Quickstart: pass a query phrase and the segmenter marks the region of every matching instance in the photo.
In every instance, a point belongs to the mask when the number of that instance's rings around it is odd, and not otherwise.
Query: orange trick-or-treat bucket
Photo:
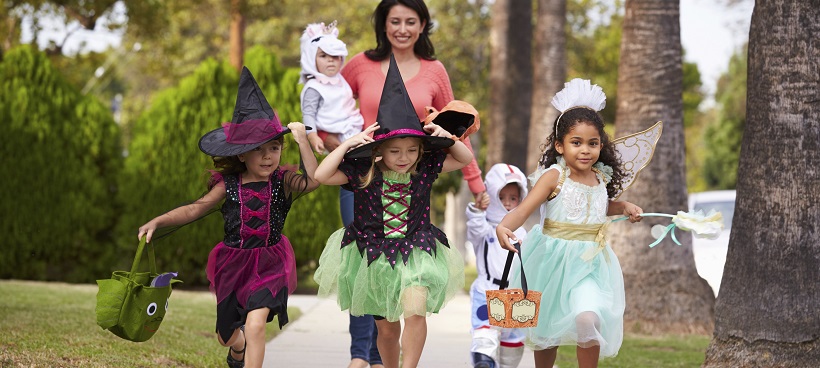
[[[516,253],[510,251],[507,258],[505,267],[502,278],[502,282],[499,290],[486,290],[488,314],[490,325],[505,328],[519,328],[534,327],[537,325],[539,309],[541,298],[541,292],[528,290],[522,262],[521,267],[521,281],[522,289],[505,289],[508,284],[508,277],[512,262]],[[521,261],[519,242],[514,244]]]

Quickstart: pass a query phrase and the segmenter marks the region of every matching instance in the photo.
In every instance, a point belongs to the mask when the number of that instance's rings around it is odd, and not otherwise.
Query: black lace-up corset
[[[225,177],[226,199],[221,209],[225,224],[225,234],[224,242],[226,246],[245,249],[271,246],[279,242],[286,217],[291,205],[285,196],[283,181],[284,171],[276,170],[270,177],[269,182],[254,182],[242,184],[238,175],[229,175]]]

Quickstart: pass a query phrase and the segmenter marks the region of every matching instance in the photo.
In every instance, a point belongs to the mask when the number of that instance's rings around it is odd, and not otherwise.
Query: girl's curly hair
[[[613,198],[615,194],[622,190],[622,181],[625,175],[622,169],[622,163],[609,137],[604,130],[604,122],[600,115],[595,111],[591,109],[583,107],[576,107],[568,110],[558,117],[553,124],[554,129],[545,142],[541,147],[543,153],[538,165],[545,168],[557,163],[557,157],[562,156],[557,151],[555,147],[555,142],[562,142],[569,131],[578,124],[588,124],[594,126],[598,131],[601,137],[601,153],[597,161],[609,166],[613,169],[612,179],[607,183],[607,192],[609,197]]]

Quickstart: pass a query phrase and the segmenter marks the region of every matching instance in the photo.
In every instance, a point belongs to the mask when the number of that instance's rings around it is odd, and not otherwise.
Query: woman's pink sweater
[[[364,119],[364,129],[376,122],[379,104],[386,76],[382,71],[380,62],[368,59],[363,53],[359,53],[348,61],[341,72],[345,79],[351,87],[354,97],[358,99],[360,111]],[[448,103],[454,99],[449,77],[442,63],[436,60],[432,61],[421,59],[421,65],[418,74],[405,82],[406,89],[417,113],[421,120],[426,116],[425,107],[430,106],[440,110]],[[486,192],[476,160],[474,159],[462,169],[462,173],[472,193]],[[469,139],[463,142],[472,150]]]

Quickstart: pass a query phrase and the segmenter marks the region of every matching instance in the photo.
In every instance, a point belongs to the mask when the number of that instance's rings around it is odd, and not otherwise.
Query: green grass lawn
[[[158,331],[148,342],[136,343],[124,340],[97,326],[95,312],[97,286],[68,284],[1,280],[0,286],[0,367],[223,367],[228,348],[221,346],[216,339],[215,326],[215,299],[210,292],[195,292],[175,290],[169,300],[169,308],[165,318]],[[267,323],[267,334],[268,340],[279,333],[278,322]],[[300,316],[299,309],[289,308],[289,318],[293,321]]]
[[[600,368],[643,368],[700,367],[705,359],[705,352],[710,340],[710,336],[702,335],[673,335],[651,336],[626,333],[617,357],[601,360],[599,364]],[[577,367],[577,362],[575,354],[575,347],[566,346],[558,348],[558,355],[555,365],[560,368]]]
[[[671,335],[653,336],[634,334],[627,332],[618,356],[600,361],[599,368],[616,367],[633,368],[700,367],[705,358],[705,352],[710,340],[710,336],[702,335]],[[555,365],[560,368],[571,367],[578,367],[575,352],[575,347],[565,346],[558,349],[558,355]],[[473,266],[466,266],[465,271],[465,283],[464,290],[469,294],[470,286],[477,276],[477,269]]]
[[[75,285],[71,284],[0,280],[0,367],[223,367],[227,349],[217,342],[214,330],[215,316],[215,298],[208,292],[174,291],[169,301],[169,310],[157,334],[147,342],[137,343],[126,341],[98,327],[95,319],[96,285]],[[600,361],[600,367],[699,367],[711,337],[702,335],[673,335],[651,336],[628,333],[617,357]],[[574,347],[561,347],[558,352],[557,367],[562,368],[577,366]],[[279,331],[275,322],[268,324],[268,339],[273,338]],[[289,308],[291,320],[299,318],[299,309]],[[468,286],[474,277],[474,271],[467,271]]]

